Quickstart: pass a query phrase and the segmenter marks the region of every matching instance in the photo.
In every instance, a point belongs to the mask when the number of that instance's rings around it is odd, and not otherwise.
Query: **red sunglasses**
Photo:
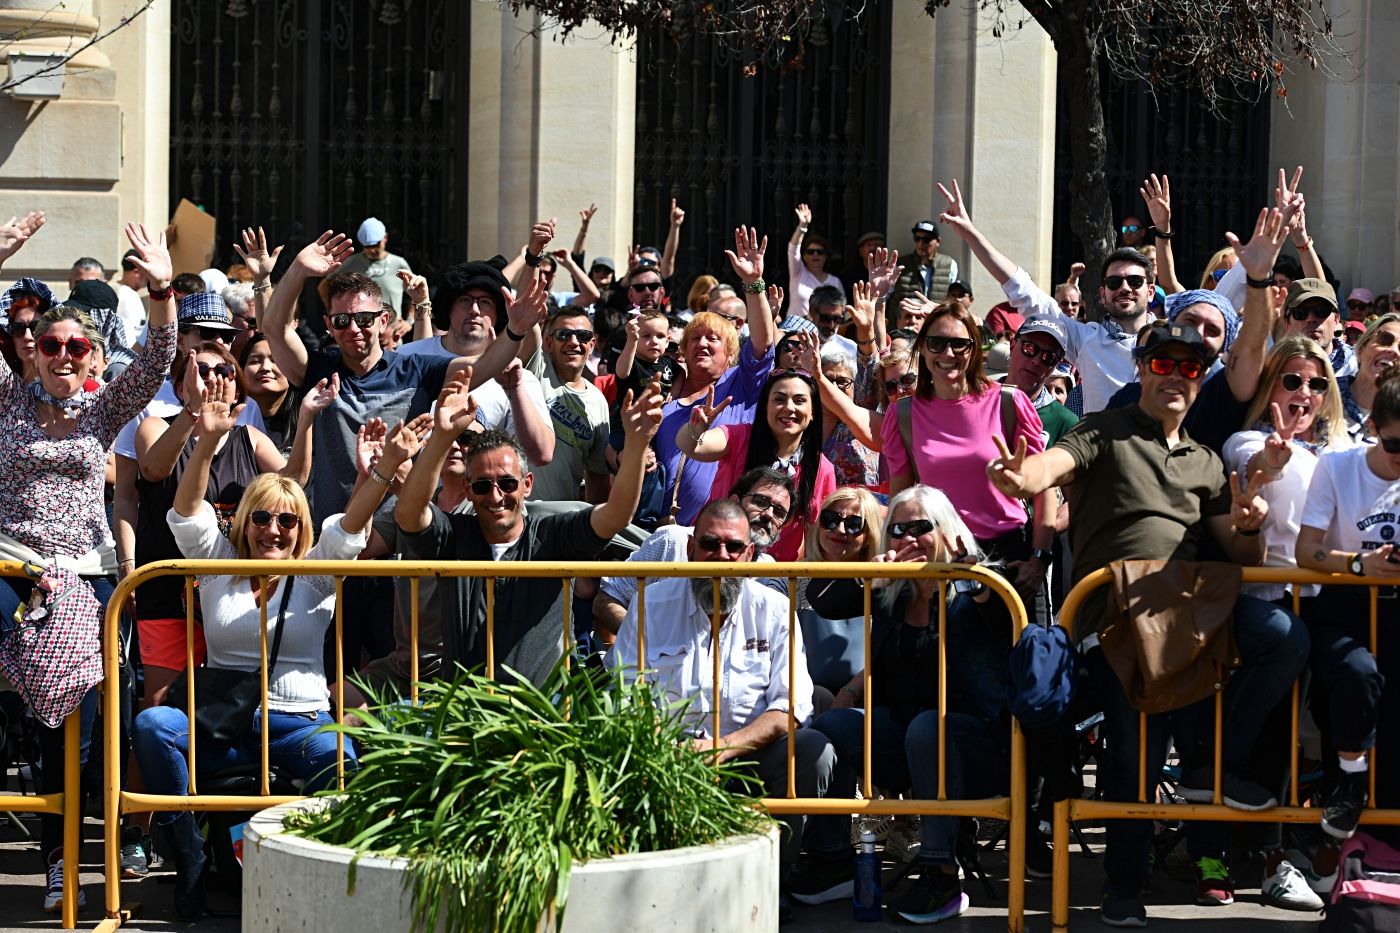
[[[54,336],[43,336],[38,339],[37,346],[40,352],[49,357],[55,357],[66,347],[69,357],[75,360],[81,360],[91,351],[92,345],[88,339],[81,337],[70,337],[66,342]]]

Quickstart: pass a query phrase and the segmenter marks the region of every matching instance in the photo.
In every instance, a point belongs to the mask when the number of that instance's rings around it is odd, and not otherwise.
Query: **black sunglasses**
[[[934,529],[934,524],[931,520],[920,519],[907,522],[897,522],[890,525],[889,530],[890,537],[896,539],[902,539],[906,537],[918,537],[928,533]]]
[[[298,527],[300,522],[299,516],[294,513],[288,512],[273,513],[267,510],[253,510],[249,516],[254,525],[260,527],[267,527],[275,518],[279,527],[284,530],[292,530]]]
[[[969,352],[973,345],[973,340],[969,338],[961,338],[930,335],[925,338],[925,345],[932,354],[939,355],[950,349],[954,355],[960,356]]]
[[[215,373],[216,375],[231,379],[236,375],[236,370],[233,364],[228,363],[210,364],[203,362],[198,362],[196,365],[198,374],[201,379],[207,379],[211,372]]]
[[[14,337],[17,337],[24,333],[33,331],[34,323],[32,319],[29,321],[21,322],[13,321],[9,322],[7,329],[9,334]]]
[[[636,290],[653,291],[658,290],[663,286],[659,280],[655,282],[637,282],[629,283],[629,288]]]
[[[1294,321],[1302,322],[1314,318],[1318,320],[1324,320],[1333,314],[1334,310],[1324,302],[1294,307],[1287,312]]]
[[[819,514],[819,524],[824,530],[835,531],[839,528],[845,533],[852,535],[858,535],[863,533],[865,529],[865,522],[863,516],[856,514],[843,516],[832,509],[823,509]]]
[[[198,332],[200,339],[206,341],[215,341],[227,344],[231,342],[232,336],[230,332],[222,329],[192,325],[178,327],[179,334],[187,334],[193,331]]]
[[[1393,331],[1389,331],[1377,330],[1370,341],[1381,348],[1388,348],[1396,344],[1397,336]]]
[[[360,329],[370,328],[382,312],[372,311],[363,311],[361,312],[347,313],[343,312],[331,314],[329,320],[332,328],[336,330],[343,330],[347,328],[352,320]]]
[[[503,494],[514,493],[519,487],[521,482],[519,478],[507,475],[494,478],[484,478],[472,481],[470,485],[471,492],[475,495],[482,496],[488,495],[493,488],[499,488]]]
[[[1034,359],[1038,356],[1041,362],[1049,366],[1056,365],[1065,358],[1063,352],[1043,349],[1032,341],[1022,338],[1018,338],[1022,355],[1030,359]]]
[[[779,342],[776,352],[779,354],[786,353],[798,352],[801,345],[799,339],[785,339]]]
[[[852,387],[855,381],[850,378],[846,377],[833,377],[828,380],[839,389],[844,391]]]
[[[913,388],[917,383],[918,375],[914,372],[907,372],[896,379],[888,379],[884,381],[884,385],[887,395],[891,395],[900,389],[909,390]]]
[[[1379,436],[1378,438],[1380,445],[1385,452],[1392,455],[1400,454],[1400,438]]]
[[[818,317],[822,322],[834,324],[840,324],[844,319],[844,314],[829,314],[819,313]]]
[[[1103,282],[1106,288],[1114,292],[1126,283],[1131,289],[1136,290],[1142,287],[1147,281],[1146,277],[1141,275],[1130,275],[1126,276],[1118,275],[1110,275],[1104,277]]]
[[[707,553],[715,553],[723,550],[730,555],[737,555],[743,553],[748,547],[750,543],[733,539],[722,539],[713,535],[705,535],[695,538],[698,549]]]
[[[1280,377],[1280,382],[1284,389],[1291,392],[1297,392],[1304,383],[1303,377],[1296,373],[1283,373]],[[1329,386],[1328,380],[1324,377],[1313,377],[1306,380],[1306,384],[1313,394],[1324,394]]]
[[[751,493],[745,498],[760,510],[770,512],[780,522],[787,520],[789,510],[778,504],[768,495],[759,493]]]
[[[913,241],[917,244],[925,244],[934,242],[934,238],[930,236],[914,236]]]
[[[575,339],[581,344],[585,344],[591,341],[594,337],[594,331],[586,329],[577,329],[559,328],[553,332],[552,336],[555,341],[562,343],[568,342],[571,339]]]
[[[806,255],[815,256],[819,256],[826,255],[827,251],[825,249],[817,248],[809,248],[804,251]]]

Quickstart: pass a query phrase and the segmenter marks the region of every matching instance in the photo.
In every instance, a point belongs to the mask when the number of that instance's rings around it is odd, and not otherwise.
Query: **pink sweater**
[[[940,489],[947,495],[976,538],[984,541],[1006,533],[1026,523],[1026,511],[1019,501],[1006,496],[994,487],[986,475],[986,465],[999,456],[993,437],[1002,435],[1000,389],[994,384],[978,396],[970,394],[956,400],[912,398],[913,464],[902,440],[896,408],[892,405],[884,417],[882,430],[883,450],[891,477],[907,473],[917,481]],[[1029,454],[1040,453],[1046,448],[1042,422],[1029,397],[1015,389],[1016,432],[1008,447],[1015,450],[1015,438],[1025,437]]]

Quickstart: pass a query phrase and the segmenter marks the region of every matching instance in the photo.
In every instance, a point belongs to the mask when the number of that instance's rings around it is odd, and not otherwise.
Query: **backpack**
[[[895,408],[900,434],[915,482],[922,482],[917,473],[912,432],[912,406],[913,396],[907,396],[898,400]],[[1016,387],[1000,384],[1000,417],[1003,438],[1009,449],[1014,449],[1015,445],[1013,440],[1018,426],[1017,414],[1015,408]]]
[[[1078,656],[1065,629],[1058,625],[1043,626],[1031,624],[1024,629],[1009,655],[1010,711],[1022,725],[1029,766],[1044,778],[1044,795],[1054,801],[1080,796],[1084,784],[1077,770],[1074,717],[1070,715],[1078,674]]]
[[[1400,851],[1362,830],[1345,843],[1340,853],[1338,875],[1318,933],[1361,933],[1366,930],[1382,933],[1400,933]]]

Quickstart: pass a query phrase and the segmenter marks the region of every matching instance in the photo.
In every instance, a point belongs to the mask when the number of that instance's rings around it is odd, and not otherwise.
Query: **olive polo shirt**
[[[1183,429],[1175,446],[1168,448],[1161,425],[1135,404],[1128,407],[1089,413],[1055,446],[1070,454],[1075,464],[1075,480],[1064,489],[1070,508],[1069,540],[1074,558],[1074,582],[1116,560],[1149,559],[1195,560],[1209,531],[1202,519],[1230,513],[1231,498],[1221,460],[1213,450],[1191,439]],[[1074,623],[1072,636],[1077,643],[1100,627],[1109,589],[1103,586],[1086,599]]]

